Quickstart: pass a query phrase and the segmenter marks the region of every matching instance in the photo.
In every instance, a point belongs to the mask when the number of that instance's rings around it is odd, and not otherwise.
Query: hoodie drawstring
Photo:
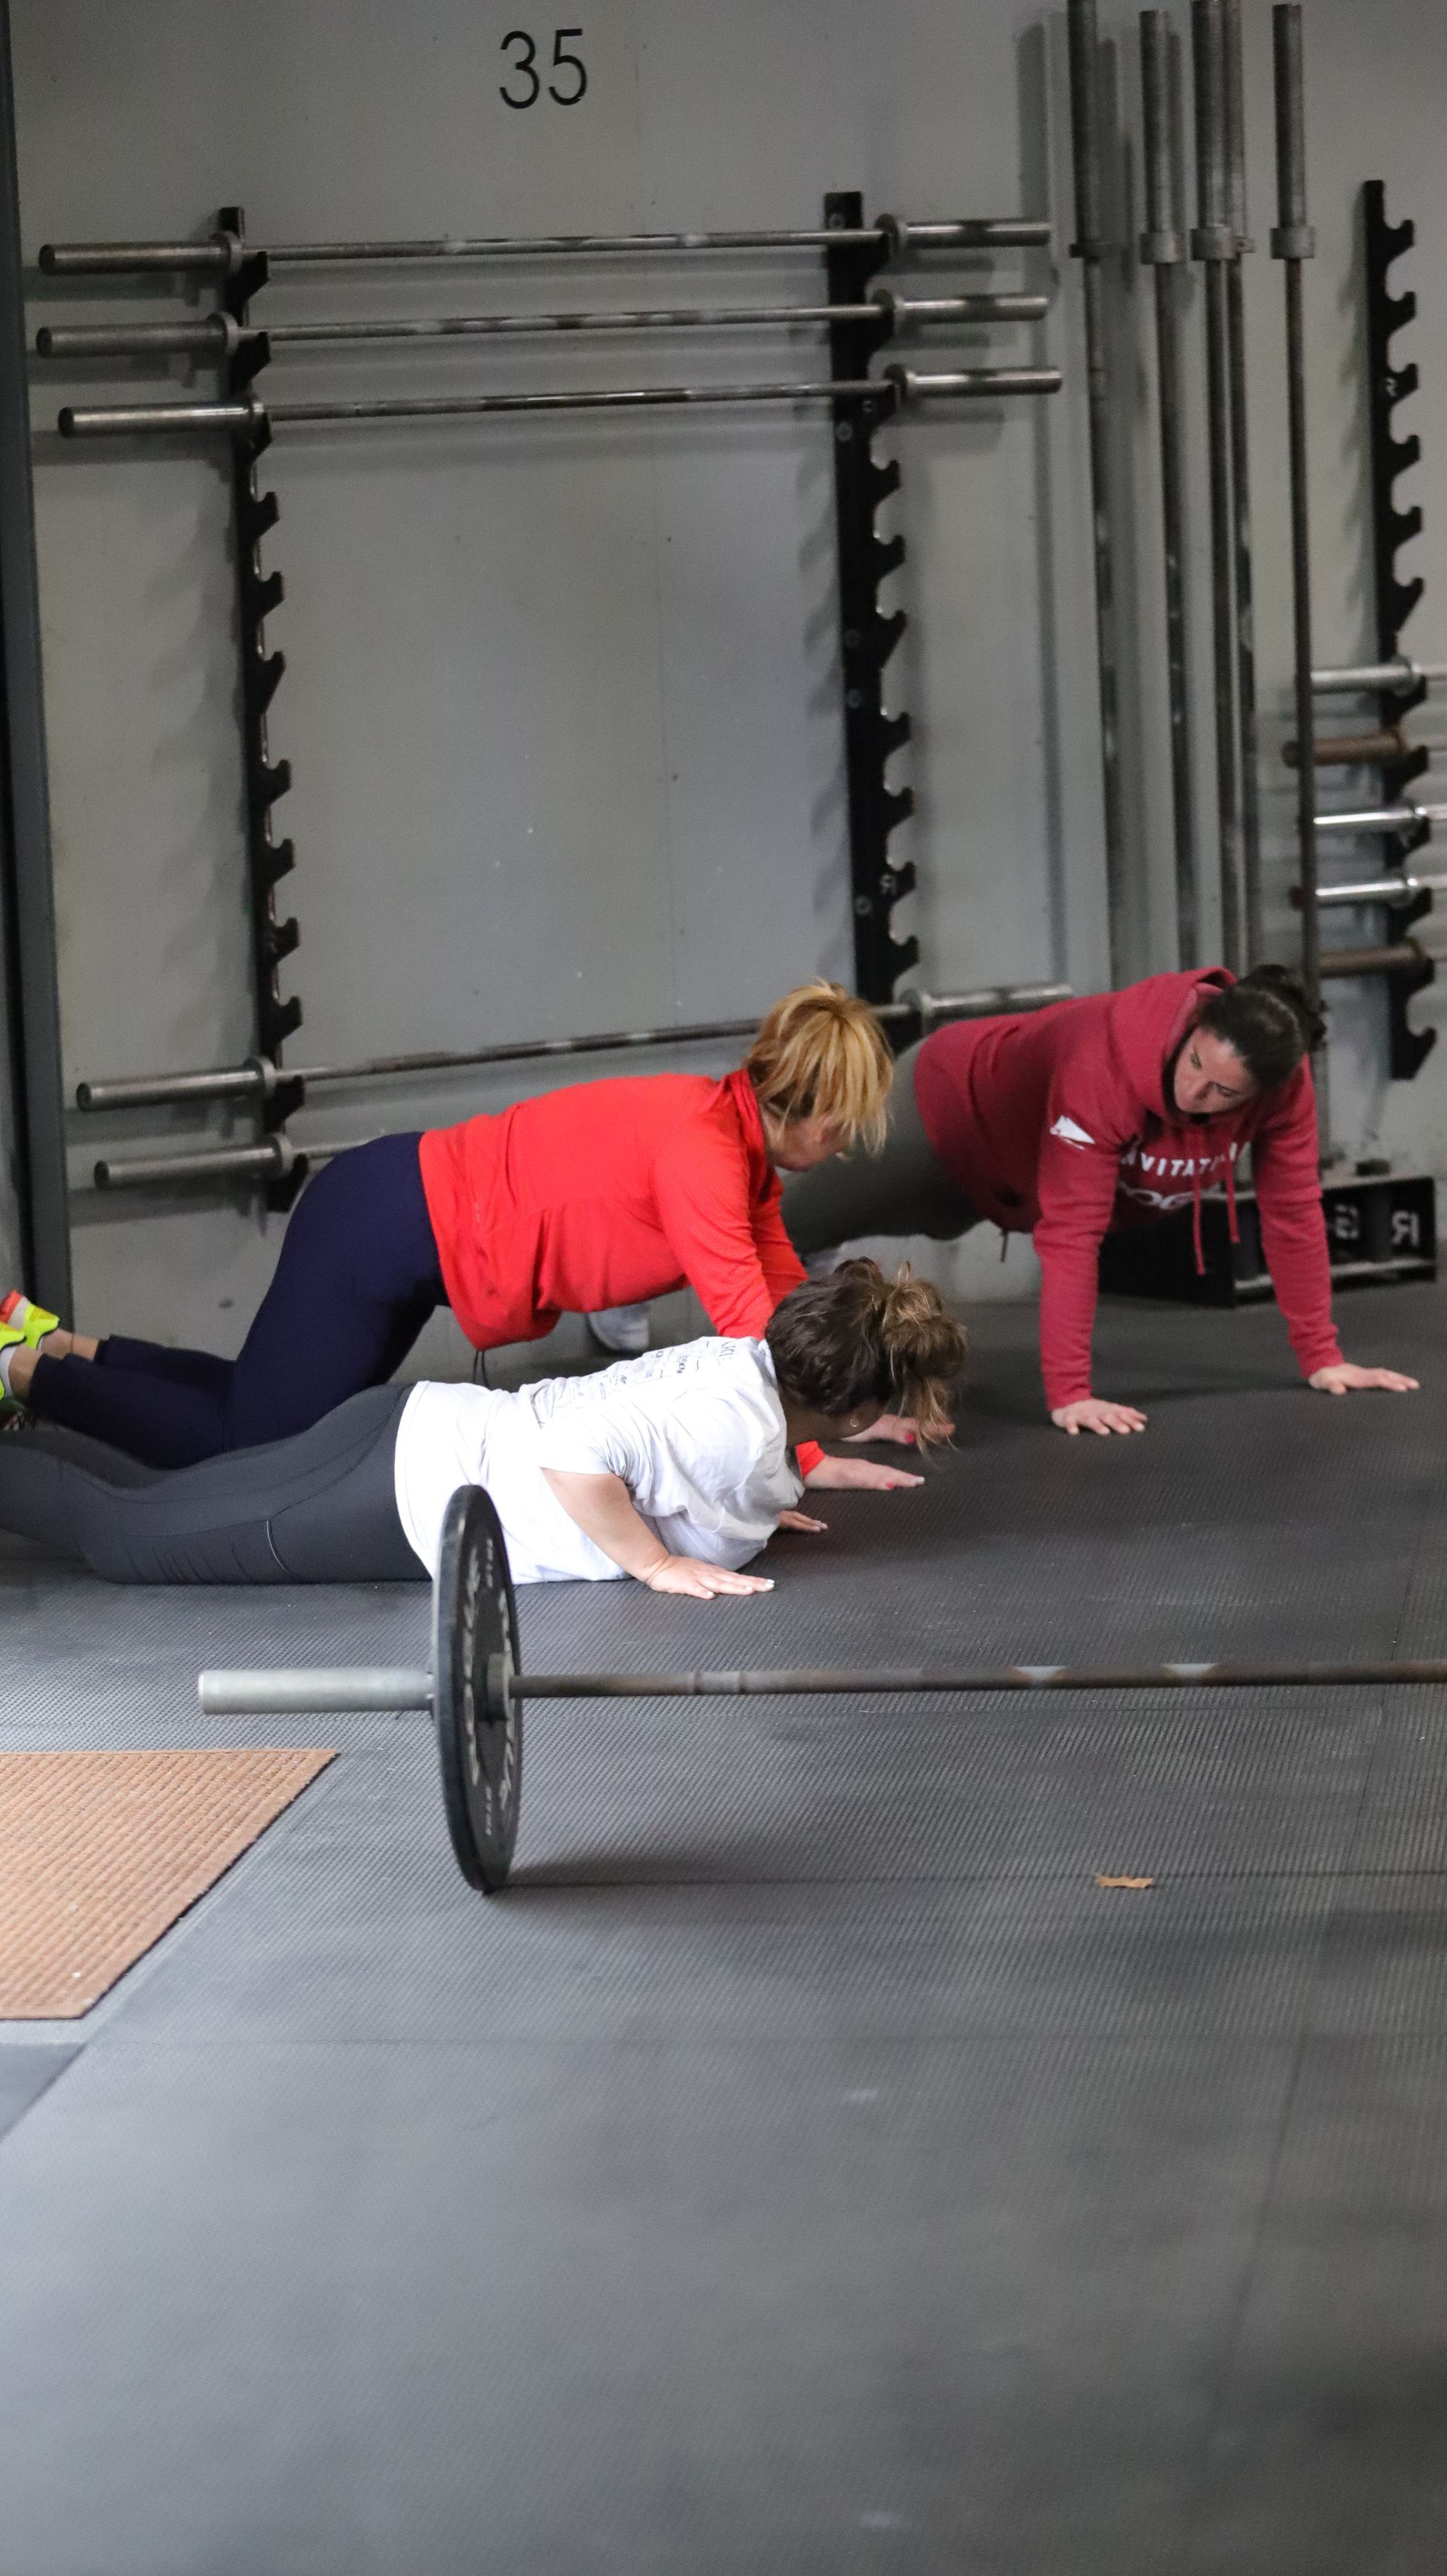
[[[1205,1157],[1193,1156],[1193,1241],[1197,1276],[1205,1276],[1202,1234],[1202,1169]],[[1240,1239],[1234,1181],[1234,1159],[1228,1147],[1225,1162],[1224,1182],[1228,1214],[1228,1230],[1230,1243],[1238,1246]]]

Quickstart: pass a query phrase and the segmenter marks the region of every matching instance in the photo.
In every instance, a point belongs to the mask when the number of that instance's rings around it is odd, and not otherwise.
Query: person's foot
[[[59,1316],[40,1307],[17,1289],[9,1292],[0,1302],[0,1349],[21,1342],[36,1350],[46,1336],[59,1330]]]
[[[649,1309],[646,1302],[590,1312],[586,1318],[587,1329],[596,1347],[612,1356],[641,1356],[649,1348]]]
[[[59,1331],[59,1318],[36,1304],[18,1290],[12,1290],[0,1303],[0,1403],[6,1409],[0,1413],[0,1427],[21,1410],[33,1372],[35,1357],[47,1336]]]

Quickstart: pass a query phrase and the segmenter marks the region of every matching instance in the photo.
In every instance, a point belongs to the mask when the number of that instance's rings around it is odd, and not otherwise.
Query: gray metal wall
[[[1001,260],[996,282],[1060,282],[1047,325],[991,337],[992,351],[1064,365],[1063,397],[900,427],[907,562],[894,591],[915,622],[889,677],[916,730],[897,772],[915,783],[920,813],[895,846],[919,864],[923,980],[934,987],[1065,973],[1083,990],[1106,980],[1081,338],[1072,266],[1062,14],[984,0],[902,0],[886,21],[854,0],[590,0],[581,45],[591,85],[581,106],[508,110],[500,41],[520,17],[550,49],[555,11],[421,0],[405,11],[347,0],[14,1],[26,240],[189,233],[238,198],[255,239],[814,222],[824,189],[852,185],[901,214],[1050,212],[1058,254]],[[297,780],[277,819],[299,852],[283,895],[304,936],[285,978],[306,1003],[298,1060],[748,1011],[807,971],[850,972],[827,429],[760,414],[317,432],[281,439],[262,467],[283,508],[263,557],[288,583],[268,636],[289,658],[271,729]],[[36,365],[37,487],[68,1065],[74,1076],[230,1060],[249,1046],[234,647],[222,458],[200,452],[64,448],[51,428],[58,400],[185,381],[112,365],[98,379]],[[1313,202],[1322,250],[1309,290],[1320,651],[1349,654],[1368,642],[1354,197],[1363,176],[1387,174],[1394,208],[1418,218],[1423,381],[1445,382],[1431,255],[1446,210],[1434,142],[1447,22],[1414,0],[1377,12],[1313,0],[1307,27]],[[1174,963],[1147,288],[1124,254],[1113,271],[1135,972]],[[232,1347],[271,1267],[279,1222],[224,1198],[104,1199],[77,1188],[77,1310],[84,1317]],[[809,263],[695,263],[668,271],[631,264],[291,278],[267,293],[266,312],[393,312],[815,292]],[[818,343],[688,338],[276,363],[279,388],[499,385],[810,371]],[[1264,254],[1249,265],[1249,318],[1273,927],[1288,948],[1289,780],[1277,761],[1290,673],[1279,278]],[[1338,1130],[1443,1164],[1443,1063],[1389,1097],[1381,1080],[1377,995],[1339,1002]],[[495,1106],[524,1084],[472,1079],[326,1097],[297,1129],[359,1135]],[[1270,223],[1269,10],[1249,0],[1254,230]],[[1424,652],[1447,522],[1425,395]],[[974,1294],[1029,1286],[1031,1259],[974,1246],[954,1275]],[[1133,10],[1106,10],[1126,124],[1137,116]],[[143,310],[135,289],[43,300],[52,318]],[[75,1178],[124,1125],[75,1120]],[[1209,678],[1203,546],[1192,583],[1198,678]],[[1129,189],[1116,211],[1122,242],[1141,221]]]

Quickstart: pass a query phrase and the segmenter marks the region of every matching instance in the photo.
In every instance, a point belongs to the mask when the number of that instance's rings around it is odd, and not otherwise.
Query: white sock
[[[7,1398],[11,1397],[10,1368],[16,1351],[24,1347],[23,1343],[8,1344],[0,1353],[0,1384]]]

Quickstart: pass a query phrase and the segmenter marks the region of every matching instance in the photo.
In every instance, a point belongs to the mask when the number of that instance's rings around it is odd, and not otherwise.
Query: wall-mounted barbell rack
[[[1311,730],[1310,767],[1376,768],[1382,791],[1376,802],[1359,809],[1315,812],[1314,836],[1362,835],[1381,839],[1381,879],[1311,887],[1311,909],[1380,903],[1392,910],[1396,937],[1377,953],[1388,1000],[1388,1067],[1393,1080],[1412,1080],[1436,1043],[1436,1029],[1417,1030],[1408,1023],[1408,1003],[1435,977],[1435,959],[1419,942],[1400,936],[1427,914],[1447,878],[1413,870],[1410,860],[1447,816],[1447,806],[1410,798],[1407,791],[1430,765],[1428,748],[1410,743],[1402,730],[1405,718],[1426,700],[1430,680],[1447,676],[1447,665],[1418,665],[1400,651],[1401,632],[1424,593],[1422,576],[1400,577],[1397,551],[1422,532],[1422,508],[1397,506],[1395,483],[1421,459],[1418,436],[1396,437],[1393,414],[1419,386],[1417,365],[1394,363],[1392,342],[1417,315],[1414,293],[1393,294],[1388,271],[1414,241],[1414,225],[1387,222],[1384,183],[1373,179],[1362,187],[1372,545],[1378,656],[1371,662],[1311,670],[1310,695],[1363,694],[1376,699],[1374,725],[1327,735]],[[1301,768],[1301,725],[1283,748],[1288,765]]]
[[[876,513],[899,483],[899,462],[875,463],[872,439],[886,422],[930,402],[1054,392],[1060,372],[1042,367],[926,370],[872,363],[885,345],[921,328],[1039,321],[1049,302],[1043,294],[976,293],[908,298],[874,282],[883,267],[935,252],[977,253],[1049,245],[1049,223],[1031,218],[866,222],[862,197],[845,191],[827,197],[821,229],[439,239],[391,242],[250,245],[239,207],[226,208],[204,242],[45,245],[39,268],[52,278],[143,277],[215,283],[220,308],[212,314],[158,323],[41,326],[36,351],[49,360],[180,357],[220,368],[220,398],[207,402],[63,407],[56,425],[69,439],[223,436],[230,440],[242,671],[257,1063],[269,1067],[266,1083],[219,1093],[187,1088],[147,1098],[247,1097],[262,1121],[259,1146],[171,1157],[170,1177],[259,1179],[271,1204],[288,1205],[306,1162],[285,1140],[286,1122],[303,1101],[308,1074],[282,1067],[282,1047],[302,1018],[299,1000],[280,996],[276,968],[297,944],[296,923],[276,920],[274,886],[295,861],[291,843],[272,840],[271,809],[290,784],[289,764],[268,760],[265,714],[285,664],[265,649],[264,616],[281,598],[281,574],[261,575],[256,546],[278,517],[275,496],[257,491],[256,463],[277,430],[364,422],[767,403],[789,408],[828,402],[833,418],[846,766],[856,987],[869,1000],[888,1003],[918,944],[892,936],[892,908],[913,888],[914,870],[890,865],[889,837],[912,808],[911,790],[889,786],[886,764],[909,737],[909,715],[884,712],[881,675],[907,620],[879,610],[879,586],[904,558],[903,538],[880,539]],[[651,333],[767,326],[828,332],[829,379],[692,384],[305,403],[259,399],[256,379],[287,350],[387,340],[465,344],[543,335]],[[823,253],[827,301],[257,324],[252,299],[276,270],[372,265],[700,253]],[[474,1053],[475,1062],[519,1060],[572,1049],[548,1042]],[[127,1168],[164,1179],[157,1157]],[[117,1186],[122,1165],[97,1166]]]

